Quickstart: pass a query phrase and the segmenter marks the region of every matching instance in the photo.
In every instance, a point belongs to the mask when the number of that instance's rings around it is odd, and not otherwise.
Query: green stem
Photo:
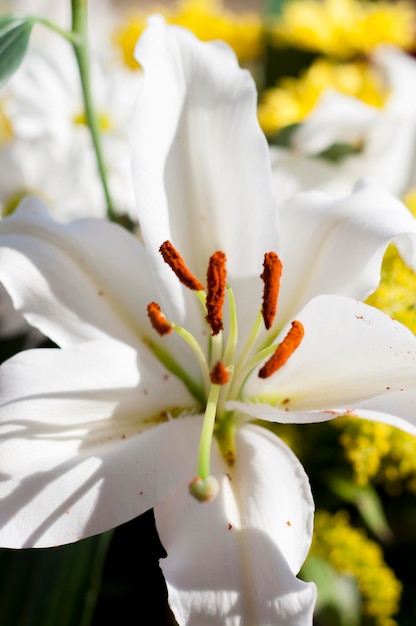
[[[90,71],[87,20],[88,11],[87,6],[87,0],[71,0],[72,8],[72,30],[77,40],[72,42],[79,69],[85,109],[85,113],[91,136],[95,152],[98,170],[102,185],[106,203],[107,215],[110,220],[114,220],[116,216],[108,186],[107,179],[107,175],[101,147],[99,123],[95,111],[90,86]]]
[[[53,31],[63,37],[73,45],[79,45],[81,42],[79,35],[71,31],[68,31],[59,27],[58,25],[45,18],[39,16],[31,15],[26,19],[30,19],[34,24],[38,23]]]

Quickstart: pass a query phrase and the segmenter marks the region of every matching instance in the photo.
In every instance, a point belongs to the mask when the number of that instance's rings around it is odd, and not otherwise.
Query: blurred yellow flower
[[[194,32],[201,40],[206,41],[219,39],[230,45],[236,53],[240,62],[244,63],[258,59],[262,52],[262,22],[260,16],[255,13],[234,13],[224,8],[221,0],[181,0],[171,8],[154,6],[148,12],[135,13],[122,25],[114,32],[114,41],[121,49],[124,62],[132,69],[136,69],[138,65],[134,58],[134,48],[138,38],[145,28],[148,16],[152,13],[161,13],[167,22],[185,27]]]
[[[401,583],[396,579],[392,570],[385,564],[382,552],[378,544],[368,538],[363,531],[353,527],[350,523],[348,514],[344,511],[340,511],[333,515],[323,510],[318,510],[315,517],[314,534],[310,555],[325,559],[336,572],[354,577],[362,597],[364,614],[372,618],[375,625],[380,626],[396,626],[397,622],[391,617],[397,612],[401,591]]]
[[[371,481],[382,484],[390,495],[396,495],[402,492],[404,488],[411,492],[416,494],[416,441],[414,437],[388,425],[365,420],[359,420],[353,417],[346,416],[334,423],[334,427],[341,428],[340,442],[343,447],[347,459],[351,464],[353,469],[355,482],[361,486],[365,486]]]
[[[331,88],[347,95],[353,96],[370,105],[381,108],[385,103],[390,91],[383,81],[381,76],[373,65],[364,62],[336,63],[324,58],[318,58],[299,78],[287,77],[280,80],[275,87],[267,90],[263,94],[258,109],[258,113],[260,124],[266,135],[272,135],[282,128],[288,125],[301,122],[313,109],[324,91]]]
[[[112,129],[113,125],[109,115],[105,112],[97,111],[96,116],[97,114],[97,119],[100,131],[105,132]],[[88,124],[85,112],[77,113],[73,118],[73,124],[83,125],[87,126]]]
[[[416,274],[404,262],[394,246],[390,246],[387,250],[384,258],[381,275],[381,280],[378,289],[367,299],[367,303],[378,308],[407,326],[416,334]]]
[[[2,106],[0,102],[0,147],[4,144],[9,142],[13,137],[13,131],[11,123]]]
[[[414,216],[416,217],[416,188],[412,188],[408,190],[403,199],[403,201],[409,209]],[[415,331],[416,333],[416,328]]]
[[[279,46],[290,46],[326,54],[341,59],[349,59],[361,54],[367,54],[376,46],[382,43],[389,43],[407,50],[414,45],[416,12],[413,6],[408,2],[400,0],[395,3],[384,1],[374,2],[354,0],[325,0],[321,2],[314,0],[294,0],[284,4],[282,16],[270,25],[270,36],[272,44]]]
[[[342,428],[340,442],[344,449],[346,457],[352,466],[356,483],[363,486],[372,480],[385,485],[386,491],[392,495],[402,492],[403,487],[416,494],[416,441],[414,437],[388,425],[344,416],[333,425],[337,428]],[[390,245],[384,256],[379,287],[365,302],[382,310],[416,332],[416,274],[402,260],[395,246]],[[416,215],[416,190],[410,190],[405,196],[404,201],[412,212]]]

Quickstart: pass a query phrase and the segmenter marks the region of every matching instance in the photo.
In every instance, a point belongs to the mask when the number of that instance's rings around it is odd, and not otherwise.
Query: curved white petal
[[[376,124],[382,114],[377,108],[373,107],[354,97],[346,95],[331,89],[325,92],[312,112],[305,121],[294,133],[292,141],[295,150],[306,155],[318,154],[337,142],[359,143],[368,132],[370,126]]]
[[[237,276],[260,274],[264,251],[277,247],[277,227],[267,144],[258,124],[256,110],[256,90],[249,72],[239,69],[234,53],[224,45],[200,42],[189,32],[178,27],[168,26],[156,15],[139,41],[136,51],[137,58],[143,67],[134,114],[132,134],[133,175],[140,221],[145,242],[154,258],[154,269],[171,291],[164,306],[170,308],[174,299],[178,314],[185,314],[177,280],[163,263],[157,251],[163,241],[168,238],[180,252],[193,272],[204,282],[209,256],[219,248],[227,254],[229,274]]]
[[[416,99],[416,61],[412,56],[392,45],[380,45],[373,51],[372,56],[373,61],[387,74],[386,78],[387,84],[391,86],[391,94],[386,104],[385,108],[389,114],[394,115],[397,120],[407,118],[407,121],[416,120],[416,114],[414,106]]]
[[[355,98],[331,90],[324,94],[311,114],[294,134],[293,143],[296,153],[304,167],[298,168],[300,189],[305,189],[309,177],[303,169],[309,165],[314,169],[313,159],[303,158],[308,155],[317,154],[329,147],[336,142],[361,142],[363,146],[359,154],[350,156],[336,166],[333,180],[324,179],[322,187],[319,178],[315,188],[325,188],[329,191],[336,190],[345,193],[352,182],[363,176],[374,176],[385,190],[399,196],[409,188],[410,180],[414,166],[414,148],[416,133],[416,90],[414,86],[416,81],[416,62],[411,56],[391,46],[380,46],[372,55],[372,60],[379,68],[392,92],[382,110],[376,109]],[[321,172],[325,177],[325,167]],[[293,171],[289,175],[293,177]]]
[[[349,408],[352,413],[359,403],[384,394],[414,392],[416,388],[416,338],[408,329],[378,310],[363,303],[339,296],[320,296],[311,301],[296,317],[304,325],[305,335],[300,345],[282,368],[265,380],[258,378],[255,372],[250,376],[243,392],[245,400],[273,405],[278,410],[270,412],[270,419],[279,421],[279,412],[301,412]],[[252,414],[260,417],[253,405]],[[262,413],[263,420],[268,418]],[[286,331],[281,334],[281,341]]]
[[[169,556],[160,563],[168,585],[169,603],[180,625],[194,626],[211,625],[232,626],[255,625],[270,626],[278,625],[303,626],[311,625],[315,594],[315,585],[300,581],[295,576],[307,554],[312,536],[313,504],[308,480],[299,462],[293,454],[275,435],[261,428],[248,425],[238,430],[236,436],[236,459],[233,467],[228,466],[215,448],[212,455],[212,472],[220,480],[221,490],[216,499],[207,503],[199,503],[186,493],[186,484],[182,485],[167,499],[155,507],[155,518],[160,538]]]
[[[66,225],[50,218],[42,202],[34,198],[27,198],[15,213],[0,222],[0,278],[12,297],[15,307],[20,310],[28,321],[61,346],[68,346],[81,341],[101,338],[108,336],[137,346],[142,335],[151,332],[145,306],[157,296],[156,287],[148,280],[149,266],[147,257],[143,247],[137,239],[118,226],[99,220],[81,220]]]
[[[275,196],[280,206],[299,192],[317,190],[325,192],[333,198],[343,197],[350,194],[357,180],[365,170],[356,168],[350,176],[346,171],[345,163],[332,163],[324,159],[306,157],[291,150],[272,146],[270,150]]]
[[[288,321],[310,299],[319,294],[337,294],[364,300],[378,286],[382,259],[387,245],[391,242],[397,244],[404,258],[412,267],[416,269],[416,221],[407,209],[398,201],[384,192],[374,180],[363,180],[348,198],[334,200],[320,192],[310,192],[297,195],[282,207],[280,215],[281,235],[281,257],[283,264],[283,271],[279,305],[280,323]]]
[[[169,418],[172,413],[193,411],[194,402],[180,382],[168,374],[148,351],[139,352],[115,341],[87,342],[65,350],[33,350],[19,354],[3,365],[0,416],[0,491],[2,503],[0,510],[0,545],[7,547],[40,547],[72,542],[109,529],[142,513],[168,494],[193,471],[188,456],[193,443],[197,450],[197,436],[188,438],[188,425],[194,418]]]

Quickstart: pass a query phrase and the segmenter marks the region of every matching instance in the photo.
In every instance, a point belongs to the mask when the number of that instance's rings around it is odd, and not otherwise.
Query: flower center
[[[264,283],[262,305],[242,349],[237,354],[238,324],[234,295],[226,280],[226,255],[221,251],[215,252],[210,258],[207,271],[206,289],[201,281],[193,275],[178,252],[168,240],[160,246],[161,255],[182,284],[195,293],[203,308],[210,335],[208,349],[204,349],[191,333],[166,317],[157,302],[151,302],[147,308],[149,319],[154,329],[162,336],[175,332],[185,340],[194,352],[200,366],[204,383],[204,397],[205,412],[199,448],[197,474],[190,484],[190,491],[199,501],[208,501],[218,493],[218,482],[210,473],[211,440],[216,437],[223,455],[228,464],[232,465],[235,459],[234,440],[233,436],[236,425],[234,413],[226,410],[226,402],[240,398],[247,376],[263,362],[257,376],[261,378],[268,378],[284,365],[302,341],[304,330],[302,324],[295,320],[285,338],[278,344],[273,343],[275,333],[266,341],[263,349],[256,349],[257,339],[263,323],[267,332],[271,330],[276,317],[282,270],[282,264],[277,254],[272,251],[264,254],[263,271],[260,277]],[[166,366],[183,379],[189,390],[200,400],[202,395],[195,392],[195,385],[189,384],[189,377],[179,372],[178,366],[173,369],[171,356],[154,346],[154,352]],[[229,316],[228,334],[224,332],[223,312],[226,296],[228,296]]]

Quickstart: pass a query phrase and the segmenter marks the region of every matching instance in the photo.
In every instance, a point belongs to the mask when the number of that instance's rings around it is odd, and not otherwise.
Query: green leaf
[[[299,128],[301,124],[295,123],[286,126],[280,129],[274,136],[269,139],[269,142],[273,145],[284,148],[290,148],[291,146],[292,138],[295,131]]]
[[[90,625],[100,587],[101,575],[112,533],[111,532],[75,543],[51,549],[0,550],[0,625],[5,626],[88,626]]]
[[[20,17],[8,15],[0,18],[0,82],[6,81],[18,68],[26,53],[32,29],[35,22],[32,17]]]
[[[340,142],[334,144],[322,152],[313,156],[317,158],[321,158],[336,164],[341,163],[345,159],[351,156],[359,154],[362,150],[362,145],[358,146],[346,143]]]
[[[359,626],[361,623],[361,601],[360,594],[355,579],[352,577],[340,575],[322,558],[310,555],[303,566],[301,572],[302,579],[307,580],[313,580],[317,586],[318,593],[315,614],[322,626]]]
[[[272,15],[277,16],[281,14],[283,10],[283,7],[285,3],[285,0],[267,0],[266,5],[266,15]]]
[[[360,486],[349,480],[338,476],[333,476],[329,483],[329,488],[339,497],[346,502],[353,504],[357,509],[362,519],[369,529],[383,542],[389,542],[393,537],[393,535],[386,518],[381,500],[375,488],[370,484],[364,486]]]

